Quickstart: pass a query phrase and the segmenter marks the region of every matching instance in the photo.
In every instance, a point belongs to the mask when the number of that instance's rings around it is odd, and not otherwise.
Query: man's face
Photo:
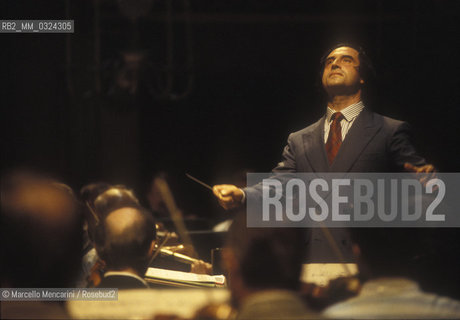
[[[364,83],[363,79],[360,77],[359,70],[360,63],[359,58],[359,53],[355,49],[348,47],[339,47],[331,52],[326,59],[322,79],[323,86],[327,93],[331,95],[342,94],[351,94],[355,93],[360,89],[360,85]]]

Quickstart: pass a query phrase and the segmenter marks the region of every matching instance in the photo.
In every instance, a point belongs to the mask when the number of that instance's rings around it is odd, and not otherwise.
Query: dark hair
[[[329,54],[336,49],[342,47],[349,47],[354,49],[358,52],[358,56],[360,64],[359,69],[359,73],[361,77],[365,82],[365,86],[368,81],[372,81],[376,75],[374,67],[371,60],[363,48],[359,45],[352,43],[345,42],[339,43],[331,47],[325,52],[321,58],[320,63],[320,79],[321,79],[324,71],[325,65],[326,60]]]
[[[141,208],[141,206],[138,199],[135,195],[133,191],[123,186],[117,186],[119,185],[110,187],[96,197],[93,204],[94,206],[94,210],[100,219],[102,220],[110,213],[120,208],[124,207],[128,207]]]
[[[119,269],[129,267],[140,269],[147,267],[147,254],[152,242],[156,239],[156,233],[155,224],[151,214],[140,208],[128,207],[118,209],[108,214],[100,228],[103,244],[101,255],[106,262],[109,269]],[[129,222],[124,221],[124,225],[120,228],[116,221],[118,217],[113,216],[115,211],[120,211],[116,214],[121,215],[126,214],[121,210],[131,210],[135,214],[129,216]]]
[[[91,204],[93,204],[95,199],[102,193],[111,187],[111,185],[107,183],[103,182],[93,182],[95,183],[91,183],[84,186],[80,189],[80,194],[82,201],[87,202]]]
[[[420,260],[427,252],[427,241],[423,236],[422,230],[415,228],[350,228],[350,235],[352,242],[359,246],[361,258],[374,276],[401,276],[415,278],[424,272],[420,264]]]
[[[246,286],[255,289],[261,289],[276,288],[292,290],[298,289],[302,263],[306,253],[306,246],[305,229],[283,228],[248,228],[246,225],[246,218],[245,214],[240,214],[235,219],[229,231],[227,242],[227,246],[233,250],[240,266],[240,270],[242,278]]]

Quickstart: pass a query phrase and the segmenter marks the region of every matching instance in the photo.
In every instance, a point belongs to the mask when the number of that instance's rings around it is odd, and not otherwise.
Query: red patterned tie
[[[331,165],[342,143],[342,139],[341,130],[342,130],[340,122],[345,117],[339,112],[335,112],[331,117],[332,122],[330,126],[330,130],[326,144],[326,150],[329,163]]]

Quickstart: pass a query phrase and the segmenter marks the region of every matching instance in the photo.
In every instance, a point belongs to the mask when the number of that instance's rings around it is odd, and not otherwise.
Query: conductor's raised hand
[[[244,194],[243,190],[233,185],[229,185],[223,184],[225,185],[217,185],[213,186],[213,193],[217,198],[221,206],[225,209],[230,209],[238,207],[242,205]]]
[[[434,166],[430,164],[425,165],[421,166],[415,166],[410,163],[406,162],[405,164],[404,162],[404,167],[405,171],[415,173],[416,176],[423,186],[426,186],[426,183],[430,180],[436,178],[436,171]]]

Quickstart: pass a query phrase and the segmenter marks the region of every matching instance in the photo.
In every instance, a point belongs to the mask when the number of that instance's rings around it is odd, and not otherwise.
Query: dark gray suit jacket
[[[344,172],[402,172],[404,168],[404,162],[408,162],[416,166],[426,165],[426,160],[417,154],[411,140],[410,128],[407,123],[380,115],[364,108],[358,116],[347,134],[341,146],[333,163],[329,165],[326,154],[324,139],[324,117],[308,127],[289,135],[288,142],[284,149],[281,162],[272,170],[276,173],[307,172],[323,173]],[[332,251],[324,239],[321,230],[313,229],[311,238],[310,253],[310,261],[319,262],[337,262]],[[332,235],[341,248],[344,256],[350,260],[352,256],[349,238],[345,229],[331,229]],[[247,199],[261,197],[261,189],[259,184],[244,189]]]
[[[273,171],[280,172],[402,172],[405,161],[417,166],[426,164],[425,160],[417,154],[411,140],[410,129],[407,123],[374,113],[365,107],[357,118],[344,140],[333,163],[330,166],[327,160],[324,139],[324,117],[308,127],[291,134],[288,139],[288,143],[283,152],[283,159]]]

